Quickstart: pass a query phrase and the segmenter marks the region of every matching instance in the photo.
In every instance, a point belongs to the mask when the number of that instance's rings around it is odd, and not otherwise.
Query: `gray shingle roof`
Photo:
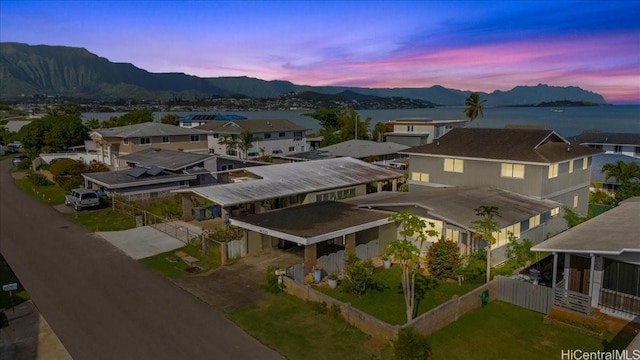
[[[612,254],[620,254],[624,252],[632,252],[636,254],[636,261],[640,261],[640,223],[638,214],[640,214],[640,196],[623,202],[619,206],[565,231],[533,247],[533,251],[549,251],[583,253]]]
[[[321,151],[325,151],[337,156],[346,156],[356,158],[364,158],[370,156],[377,156],[382,155],[395,154],[403,150],[410,148],[410,146],[389,142],[378,142],[366,140],[350,140],[340,143],[320,148]]]
[[[583,131],[581,134],[571,137],[570,140],[580,144],[610,144],[640,146],[640,133],[611,133],[595,131]]]
[[[187,128],[154,122],[143,123],[119,127],[93,130],[93,132],[103,137],[137,138],[138,137],[165,136],[178,135],[205,135],[209,132],[193,128]]]
[[[192,192],[223,206],[228,206],[294,195],[334,189],[380,181],[400,178],[401,174],[352,158],[339,158],[314,161],[261,166],[242,169],[256,175],[261,179],[249,180],[244,182],[200,187],[193,187],[179,192]]]
[[[200,129],[222,133],[240,133],[244,130],[248,130],[252,133],[277,132],[284,131],[296,131],[309,130],[306,128],[286,119],[243,119],[245,120],[222,121],[213,121],[196,128]]]
[[[205,155],[189,152],[170,150],[155,148],[150,148],[133,153],[121,156],[120,159],[143,167],[147,167],[155,166],[172,171],[176,171],[201,162],[214,157],[213,155]]]
[[[168,183],[177,181],[192,180],[196,179],[198,175],[172,174],[163,172],[155,176],[145,174],[137,178],[130,175],[132,169],[127,169],[123,170],[91,173],[81,174],[84,178],[103,186],[110,190],[138,186],[157,184]]]
[[[583,146],[574,144],[569,147],[570,143],[552,130],[532,129],[518,129],[510,128],[500,129],[478,128],[455,128],[450,131],[432,143],[411,148],[402,152],[410,155],[446,156],[516,161],[540,163],[554,163],[594,155],[603,151]]]
[[[549,200],[543,200],[488,186],[475,186],[469,187],[432,188],[416,192],[379,192],[344,200],[344,202],[355,204],[362,207],[393,211],[412,210],[418,215],[435,216],[440,219],[453,223],[468,230],[472,222],[478,219],[475,209],[481,206],[497,206],[501,216],[494,219],[501,227],[511,225],[528,219],[533,216],[540,214],[563,205],[557,202]]]

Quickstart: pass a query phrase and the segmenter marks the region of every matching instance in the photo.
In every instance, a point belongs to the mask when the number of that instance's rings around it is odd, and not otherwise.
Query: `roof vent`
[[[440,143],[438,140],[436,143],[436,146],[439,146],[440,144]]]

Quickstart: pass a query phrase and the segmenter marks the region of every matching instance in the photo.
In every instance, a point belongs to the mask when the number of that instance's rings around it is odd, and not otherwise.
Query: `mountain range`
[[[352,98],[389,97],[400,97],[420,100],[439,105],[450,106],[462,105],[471,91],[446,88],[439,85],[421,88],[366,88],[358,87],[297,85],[287,81],[268,81],[244,76],[203,78],[182,73],[152,73],[128,63],[114,63],[83,48],[2,42],[0,46],[0,99],[8,100],[37,95],[51,96],[55,95],[96,100],[133,99],[159,100],[180,97],[185,99],[195,97],[204,98],[234,97],[271,98],[294,92],[313,92],[332,95],[347,94]],[[487,106],[535,105],[544,102],[571,101],[600,104],[606,104],[604,96],[573,86],[562,87],[540,84],[536,86],[518,86],[508,91],[497,90],[490,93],[480,93],[481,99],[486,100]]]

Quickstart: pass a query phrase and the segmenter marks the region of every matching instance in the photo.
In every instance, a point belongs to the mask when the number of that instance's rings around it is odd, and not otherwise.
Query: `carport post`
[[[345,237],[345,251],[348,253],[355,254],[356,252],[356,237],[354,233],[344,235]]]
[[[305,245],[304,252],[304,273],[307,274],[312,272],[313,268],[317,263],[317,249],[316,244],[313,244],[309,245]]]

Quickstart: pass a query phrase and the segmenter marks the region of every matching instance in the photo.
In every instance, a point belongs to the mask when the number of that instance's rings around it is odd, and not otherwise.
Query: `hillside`
[[[113,63],[82,48],[40,45],[34,46],[25,44],[5,42],[0,44],[0,95],[2,99],[16,99],[25,96],[43,95],[48,96],[55,95],[91,99],[113,99],[164,100],[176,98],[210,98],[240,96],[256,98],[273,98],[289,93],[312,92],[337,96],[358,101],[380,98],[401,98],[414,99],[438,105],[462,106],[470,91],[449,89],[439,85],[421,88],[369,88],[297,85],[287,81],[268,81],[246,77],[226,77],[202,78],[181,73],[151,73],[128,63]],[[590,103],[605,104],[605,100],[601,95],[572,86],[558,87],[540,84],[536,86],[518,86],[508,91],[495,91],[491,93],[481,93],[481,97],[487,101],[487,106],[500,106],[534,104],[557,101],[581,101]]]

